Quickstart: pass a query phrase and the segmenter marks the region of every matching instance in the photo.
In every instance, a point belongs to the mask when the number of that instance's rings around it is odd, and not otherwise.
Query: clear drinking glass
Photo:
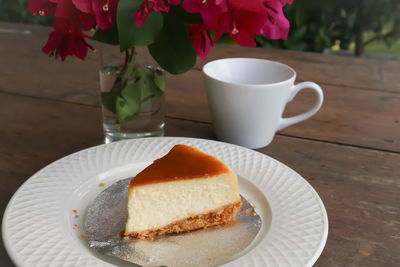
[[[165,123],[164,104],[165,97],[163,92],[159,92],[156,99],[128,122],[122,123],[118,122],[118,116],[104,105],[102,100],[103,129],[104,131],[105,143],[121,140],[135,138],[155,136],[163,136]],[[100,51],[100,60],[101,64],[99,73],[100,77],[100,89],[102,93],[110,92],[118,81],[125,77],[127,84],[134,82],[135,75],[126,76],[127,62],[125,53],[121,53],[118,46],[103,46]],[[164,71],[156,64],[147,51],[142,48],[136,48],[132,51],[136,55],[134,68],[140,68],[148,73],[152,72],[162,76],[164,81]]]

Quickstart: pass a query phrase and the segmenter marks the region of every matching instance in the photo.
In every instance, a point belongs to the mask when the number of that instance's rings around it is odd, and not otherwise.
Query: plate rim
[[[327,241],[329,230],[329,224],[328,215],[324,204],[318,193],[310,183],[301,175],[290,167],[276,159],[268,155],[252,149],[247,148],[237,145],[220,141],[207,139],[189,137],[169,136],[165,137],[153,137],[139,138],[115,142],[107,144],[101,144],[89,147],[83,149],[64,156],[48,164],[37,171],[24,181],[11,197],[7,204],[3,214],[1,231],[5,250],[13,263],[17,266],[23,266],[24,262],[18,257],[17,253],[13,250],[12,245],[6,234],[7,233],[6,224],[6,220],[9,215],[9,212],[13,203],[30,180],[39,175],[45,170],[68,158],[72,157],[77,154],[86,152],[86,151],[98,149],[102,147],[110,146],[123,143],[134,142],[141,142],[147,140],[161,140],[165,139],[176,140],[196,141],[201,142],[218,143],[224,146],[230,146],[249,151],[257,154],[262,157],[265,157],[269,160],[281,165],[290,171],[303,181],[311,192],[314,194],[322,212],[323,226],[323,232],[317,248],[311,258],[310,257],[305,266],[312,266],[318,259],[323,251]],[[248,256],[246,255],[261,244],[259,244],[250,250],[245,254],[233,261],[234,262],[242,258]],[[268,199],[264,191],[260,189],[264,197]],[[226,263],[222,265],[227,267],[231,262]],[[245,177],[242,178],[252,183],[254,183]],[[261,241],[266,238],[264,237]],[[98,257],[97,259],[101,261]]]

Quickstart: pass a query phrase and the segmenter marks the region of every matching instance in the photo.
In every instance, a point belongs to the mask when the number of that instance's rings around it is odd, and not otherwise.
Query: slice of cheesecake
[[[124,235],[142,239],[151,239],[155,236],[170,233],[180,233],[225,223],[231,220],[240,208],[241,204],[241,198],[239,194],[237,176],[231,169],[216,158],[203,152],[196,148],[184,145],[176,145],[164,156],[154,162],[131,180],[128,198],[128,218]]]

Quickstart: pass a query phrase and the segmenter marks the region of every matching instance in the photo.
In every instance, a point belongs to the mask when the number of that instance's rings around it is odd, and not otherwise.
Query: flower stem
[[[123,74],[125,71],[128,65],[129,59],[130,59],[129,50],[126,50],[125,53],[125,59],[124,64],[121,70],[121,74]]]

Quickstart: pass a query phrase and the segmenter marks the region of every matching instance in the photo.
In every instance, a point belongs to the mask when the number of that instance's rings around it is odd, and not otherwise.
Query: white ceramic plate
[[[89,205],[100,192],[117,180],[135,175],[154,160],[166,154],[172,146],[179,143],[191,145],[217,157],[232,168],[239,176],[240,193],[252,202],[263,221],[263,225],[258,235],[250,246],[240,254],[226,262],[226,266],[311,266],[320,255],[326,242],[328,230],[328,220],[324,205],[315,191],[301,176],[285,165],[263,154],[241,147],[219,142],[199,139],[166,137],[141,139],[119,142],[98,146],[72,154],[53,163],[41,170],[26,181],[13,196],[8,205],[3,218],[2,233],[6,249],[14,263],[19,266],[103,266],[120,265],[133,266],[119,260],[96,254],[88,247],[84,236],[83,227],[86,213]]]

